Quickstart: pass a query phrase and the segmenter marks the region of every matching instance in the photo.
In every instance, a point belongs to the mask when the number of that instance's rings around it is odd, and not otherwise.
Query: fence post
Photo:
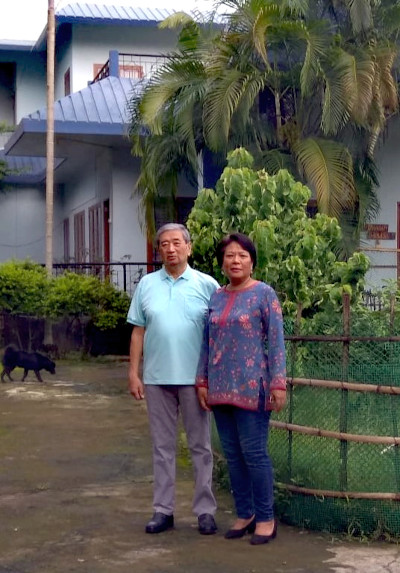
[[[124,292],[127,292],[127,275],[126,264],[124,263],[122,263],[123,267],[123,288]]]
[[[393,433],[393,437],[398,437],[398,430],[397,413],[396,402],[398,402],[398,397],[392,394],[390,398],[391,413]],[[397,491],[400,491],[400,454],[398,445],[394,445],[394,464],[395,476]],[[390,328],[389,333],[392,337],[394,334],[395,305],[396,296],[393,292],[390,298]]]
[[[342,299],[343,307],[343,333],[346,338],[343,342],[342,355],[342,381],[348,381],[349,375],[350,325],[350,295],[347,293],[343,293]],[[348,453],[348,444],[347,440],[341,440],[340,445],[340,469],[339,482],[341,491],[346,491],[347,487],[348,473],[347,469]],[[341,393],[339,431],[346,433],[348,424],[348,390],[342,388]]]
[[[289,430],[288,435],[288,475],[290,481],[292,477],[293,442],[293,432]],[[290,384],[288,394],[288,421],[291,425],[293,422],[293,411],[294,407],[293,402],[293,390],[294,392],[293,384]],[[296,362],[297,349],[300,341],[293,341],[291,347],[291,363],[292,377],[296,376],[295,368]],[[298,302],[297,309],[296,318],[294,328],[294,334],[299,336],[300,332],[300,328],[302,311],[302,304]]]

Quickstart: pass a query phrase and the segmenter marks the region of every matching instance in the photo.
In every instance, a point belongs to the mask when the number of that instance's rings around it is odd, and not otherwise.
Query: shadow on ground
[[[400,573],[400,560],[398,547],[379,544],[370,546],[334,540],[326,536],[280,525],[277,540],[265,546],[251,547],[246,539],[225,541],[222,534],[232,519],[230,495],[216,491],[219,504],[217,519],[220,530],[216,536],[199,536],[196,521],[191,512],[192,482],[189,469],[179,468],[175,529],[160,535],[145,535],[144,525],[151,515],[152,480],[151,467],[151,450],[144,402],[135,402],[127,393],[127,363],[117,361],[68,363],[60,361],[54,378],[44,372],[45,384],[37,383],[31,375],[25,383],[14,382],[0,385],[0,573],[262,573]]]

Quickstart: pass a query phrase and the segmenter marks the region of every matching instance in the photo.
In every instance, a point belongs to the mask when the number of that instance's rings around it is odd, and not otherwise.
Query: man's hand
[[[278,412],[283,408],[286,402],[286,390],[282,390],[274,389],[270,391],[270,397],[271,409]]]
[[[197,390],[197,395],[201,408],[205,410],[206,411],[211,411],[211,409],[208,405],[207,401],[208,395],[208,389],[204,387],[199,387],[195,390]]]
[[[144,399],[145,394],[144,393],[144,385],[142,381],[137,374],[129,373],[129,390],[136,400],[140,400]]]

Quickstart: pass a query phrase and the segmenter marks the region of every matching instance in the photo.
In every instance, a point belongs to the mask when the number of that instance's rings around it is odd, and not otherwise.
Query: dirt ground
[[[159,535],[144,534],[144,526],[151,515],[152,481],[151,450],[144,402],[135,402],[127,392],[127,364],[121,361],[93,362],[60,362],[55,376],[43,372],[44,384],[39,384],[31,373],[25,383],[0,383],[0,573],[263,573],[400,573],[400,549],[395,545],[351,543],[333,539],[325,535],[280,525],[277,539],[268,545],[257,547],[249,546],[248,538],[232,541],[224,540],[223,533],[232,520],[232,502],[228,493],[216,491],[219,507],[217,518],[219,533],[213,536],[199,536],[196,519],[191,512],[192,481],[189,468],[179,467],[178,500],[175,516],[175,529]],[[21,379],[21,372],[15,371],[15,379]]]

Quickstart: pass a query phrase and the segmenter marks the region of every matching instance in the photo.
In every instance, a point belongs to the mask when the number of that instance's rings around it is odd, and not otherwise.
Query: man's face
[[[188,258],[191,253],[191,243],[186,243],[183,236],[182,232],[178,230],[173,230],[169,231],[165,231],[160,237],[159,242],[159,251],[163,262],[166,268],[171,268],[172,269],[181,266],[186,266]]]

